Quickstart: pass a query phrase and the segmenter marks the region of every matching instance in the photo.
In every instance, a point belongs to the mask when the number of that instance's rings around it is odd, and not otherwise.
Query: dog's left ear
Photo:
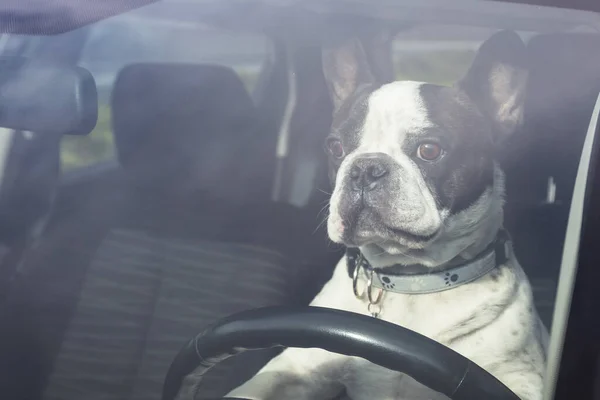
[[[524,101],[528,75],[527,53],[525,44],[515,32],[509,31],[503,31],[494,35],[481,46],[467,74],[457,85],[460,89],[464,90],[486,116],[491,119],[495,133],[494,141],[499,144],[509,137],[522,124],[524,108]]]
[[[348,37],[333,43],[328,43],[323,50],[323,65],[324,73],[334,107],[335,111],[339,110],[344,103],[360,85],[369,84],[374,84],[377,78],[371,69],[363,44],[358,37]]]

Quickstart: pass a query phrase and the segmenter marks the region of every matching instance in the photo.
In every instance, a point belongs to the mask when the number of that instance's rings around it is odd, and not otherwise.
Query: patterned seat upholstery
[[[258,202],[257,198],[247,196],[256,186],[251,175],[253,161],[243,155],[254,132],[254,106],[238,77],[229,69],[220,67],[159,64],[139,64],[123,69],[113,91],[113,118],[122,169],[90,189],[79,207],[53,226],[37,247],[28,253],[2,317],[3,361],[8,373],[2,374],[3,393],[15,393],[15,399],[107,399],[159,399],[164,376],[173,356],[186,341],[209,323],[243,309],[293,302],[294,294],[291,284],[298,281],[297,257],[284,257],[285,249],[277,243],[294,244],[296,234],[311,236],[304,216],[297,216],[296,209]],[[219,397],[257,371],[274,351],[243,354],[216,367],[199,388],[187,387],[186,391],[202,397]],[[298,227],[292,233],[287,227]]]

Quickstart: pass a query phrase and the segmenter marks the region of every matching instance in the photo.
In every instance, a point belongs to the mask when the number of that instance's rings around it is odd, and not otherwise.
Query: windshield
[[[560,344],[555,345],[555,361],[549,360],[549,336],[564,327],[567,315],[555,313],[563,255],[580,159],[600,89],[600,36],[591,13],[488,2],[439,9],[425,2],[343,7],[313,1],[307,6],[244,2],[228,4],[167,0],[150,4],[52,35],[4,34],[0,35],[0,106],[9,101],[16,112],[0,115],[0,285],[10,371],[5,374],[6,389],[24,399],[159,399],[165,374],[179,347],[207,325],[240,311],[272,305],[308,305],[335,308],[382,319],[429,337],[479,364],[523,399],[540,399],[548,366],[560,358]],[[284,352],[304,380],[331,380],[340,383],[329,398],[397,398],[386,393],[413,394],[395,375],[368,376],[363,361]],[[243,385],[279,352],[269,348],[232,357],[212,368],[202,379],[190,374],[180,393],[182,399],[221,398],[240,386],[239,398],[252,395],[252,387]],[[367,394],[362,389],[380,380],[388,383]]]

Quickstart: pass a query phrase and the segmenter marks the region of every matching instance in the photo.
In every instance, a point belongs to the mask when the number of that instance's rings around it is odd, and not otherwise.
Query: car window
[[[21,35],[15,35],[5,34],[0,36],[0,53],[4,56],[20,56],[24,57],[31,56],[35,50],[36,47],[39,43],[41,38],[38,38]]]
[[[583,26],[597,17],[523,5],[501,9],[498,2],[458,2],[400,1],[302,2],[256,1],[165,0],[54,35],[0,37],[0,50],[7,56],[39,57],[38,44],[59,68],[78,66],[92,73],[98,92],[98,121],[86,136],[44,135],[36,130],[20,132],[17,150],[7,148],[0,198],[10,191],[11,204],[0,211],[0,231],[7,231],[11,267],[6,292],[8,311],[2,310],[0,352],[12,366],[0,379],[20,399],[120,398],[158,400],[172,360],[186,342],[204,328],[237,312],[271,306],[317,305],[383,319],[452,349],[488,371],[521,397],[529,389],[540,399],[548,354],[559,355],[556,329],[565,329],[568,298],[556,314],[557,288],[565,272],[563,246],[581,222],[573,218],[574,187],[588,171],[579,167],[584,141],[592,143],[590,118],[597,119],[600,88],[600,34]],[[305,348],[283,364],[283,384],[304,385],[307,380],[293,374],[309,370],[317,385],[325,381],[329,399],[345,393],[354,399],[393,398],[398,392],[440,399],[410,380],[367,364],[361,355],[346,362],[323,352],[314,353],[313,335],[296,341]],[[221,398],[258,372],[277,352],[237,352],[243,347],[216,348],[237,355],[185,380],[181,399]],[[445,368],[433,368],[437,344],[415,352],[410,364],[431,363],[414,377],[440,383]],[[251,345],[282,343],[272,338],[288,328],[257,335],[270,321],[249,336]],[[474,369],[448,378],[454,387],[481,376]],[[349,324],[335,329],[347,342],[366,335],[344,335],[361,324]],[[29,216],[24,227],[4,223],[4,216]],[[333,318],[295,328],[322,330]],[[258,398],[250,388],[226,398]],[[47,139],[28,153],[34,137]],[[260,387],[278,380],[265,374]],[[202,345],[188,359],[204,357]],[[31,229],[43,213],[43,228]],[[205,366],[225,357],[204,358]],[[548,353],[548,333],[556,343]],[[41,152],[54,157],[41,164]],[[64,42],[67,52],[54,52]]]
[[[495,31],[489,28],[476,28],[457,25],[424,24],[400,30],[396,36],[393,44],[395,76],[396,80],[414,80],[446,85],[451,85],[459,79],[466,73],[474,58],[478,47]]]
[[[134,63],[151,62],[224,65],[233,68],[240,78],[249,92],[253,93],[257,86],[262,72],[267,67],[271,53],[270,42],[266,37],[258,34],[244,34],[211,27],[195,22],[182,21],[181,16],[176,14],[170,18],[161,18],[161,10],[151,6],[106,20],[94,25],[90,30],[79,60],[78,64],[91,72],[95,79],[99,95],[99,107],[98,122],[94,131],[85,137],[68,136],[62,140],[61,158],[63,171],[68,172],[83,167],[100,163],[115,162],[115,148],[111,128],[111,114],[110,101],[112,88],[116,77],[123,68]]]
[[[394,70],[396,80],[413,80],[449,86],[455,83],[464,77],[472,63],[479,47],[499,29],[491,27],[478,27],[461,25],[439,24],[421,24],[400,29],[392,42]],[[538,33],[531,31],[525,31],[521,30],[517,32],[523,40],[527,41]]]

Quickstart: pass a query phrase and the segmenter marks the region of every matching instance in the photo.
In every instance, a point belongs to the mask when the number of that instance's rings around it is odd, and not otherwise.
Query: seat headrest
[[[509,164],[513,164],[519,179],[529,179],[527,184],[519,184],[520,197],[525,194],[523,190],[531,192],[531,200],[543,200],[546,196],[548,177],[552,176],[556,183],[556,199],[568,204],[571,198],[575,176],[583,143],[592,112],[600,90],[600,35],[575,33],[539,35],[531,39],[528,44],[530,71],[525,110],[525,122],[523,134],[516,141],[513,153],[514,157]]]
[[[177,181],[182,185],[220,192],[223,187],[223,177],[228,178],[227,187],[236,185],[232,180],[243,167],[245,143],[251,139],[256,128],[256,114],[253,102],[240,79],[232,69],[220,66],[206,65],[143,63],[128,66],[121,71],[114,86],[112,98],[113,125],[119,161],[126,170],[134,171],[140,182],[155,185],[171,185]]]

